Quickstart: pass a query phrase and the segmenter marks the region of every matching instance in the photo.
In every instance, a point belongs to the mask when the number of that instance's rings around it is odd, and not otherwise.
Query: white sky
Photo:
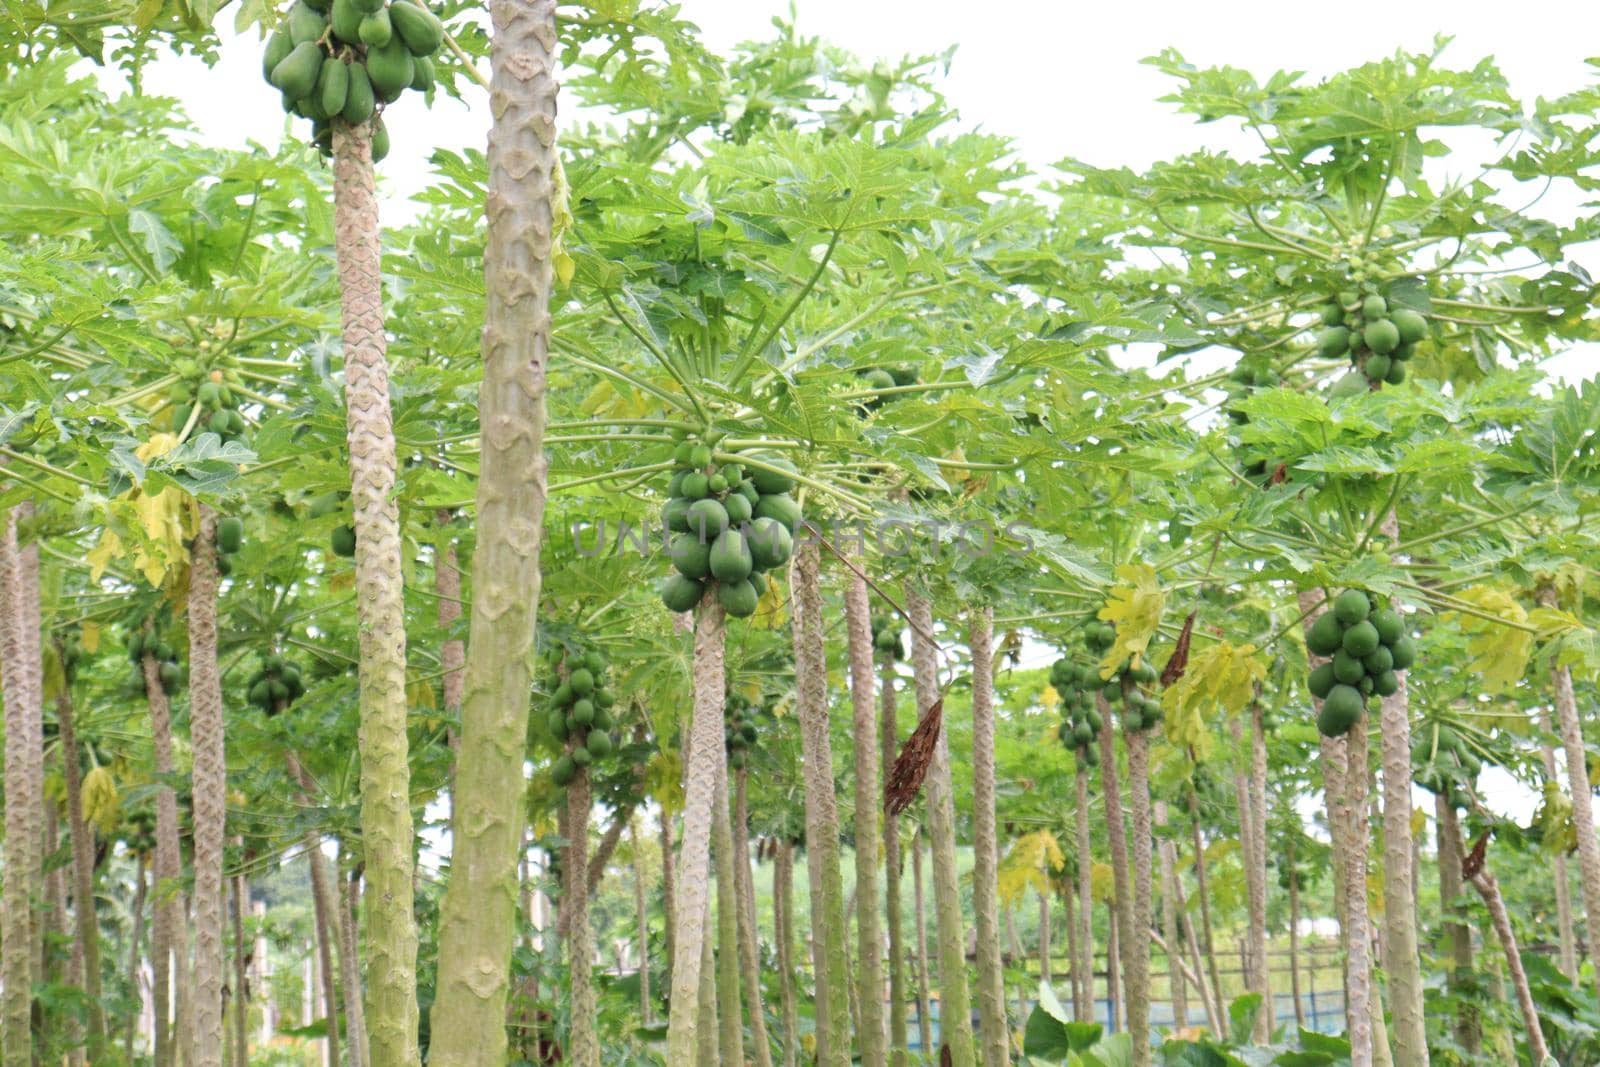
[[[1171,85],[1139,60],[1171,45],[1197,66],[1229,64],[1263,77],[1278,69],[1300,69],[1313,79],[1400,49],[1425,50],[1437,32],[1455,36],[1445,61],[1465,68],[1492,54],[1521,100],[1562,95],[1594,81],[1585,56],[1600,53],[1600,39],[1579,29],[1593,25],[1594,3],[1563,0],[1420,2],[1348,0],[1334,11],[1258,0],[1204,3],[1151,0],[1094,5],[1032,0],[916,0],[807,0],[799,7],[801,33],[825,38],[865,59],[937,52],[959,44],[945,89],[966,126],[1013,137],[1022,156],[1037,172],[1068,155],[1107,165],[1145,166],[1155,160],[1204,147],[1254,151],[1241,135],[1221,125],[1201,126],[1157,100]],[[275,147],[287,128],[275,93],[260,80],[260,43],[252,36],[227,38],[219,67],[209,72],[197,61],[164,60],[147,74],[147,91],[180,97],[206,142],[239,148],[252,141]],[[429,182],[428,154],[435,148],[483,147],[488,124],[486,100],[475,96],[471,107],[443,98],[430,111],[410,92],[389,114],[393,151],[380,169],[386,219],[401,223],[415,213],[406,199]],[[713,51],[769,34],[771,17],[788,11],[788,0],[682,0],[683,15],[698,24]],[[1490,771],[1482,783],[1491,805],[1526,819],[1533,799],[1506,777]],[[1600,374],[1600,358],[1592,349],[1563,356],[1553,369],[1570,380]],[[1544,205],[1561,216],[1580,210],[1577,201]],[[1596,256],[1586,254],[1590,270],[1600,274]],[[296,121],[294,135],[305,136],[305,122]]]

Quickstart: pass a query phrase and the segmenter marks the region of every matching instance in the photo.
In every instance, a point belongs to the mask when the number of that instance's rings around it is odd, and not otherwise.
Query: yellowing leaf
[[[1553,854],[1570,854],[1576,850],[1578,843],[1577,831],[1572,819],[1573,811],[1572,803],[1556,782],[1548,781],[1543,784],[1542,803],[1535,816],[1535,824],[1541,829],[1541,844],[1544,849]]]
[[[430,682],[424,679],[414,677],[408,680],[406,691],[407,702],[412,710],[437,710],[437,703],[434,689]]]
[[[84,651],[91,655],[98,652],[101,633],[101,625],[95,620],[85,620],[80,629],[80,640]]]
[[[1422,834],[1426,828],[1427,816],[1423,808],[1418,807],[1413,810],[1410,822],[1411,830],[1413,837],[1415,838]]]
[[[1113,623],[1116,629],[1116,638],[1100,664],[1100,677],[1108,680],[1124,661],[1132,659],[1136,664],[1141,660],[1157,631],[1164,609],[1166,596],[1159,586],[1155,570],[1147,564],[1120,565],[1115,571],[1120,583],[1112,588],[1106,605],[1097,614],[1101,620]]]
[[[1471,669],[1481,674],[1488,689],[1507,690],[1523,677],[1533,650],[1533,634],[1474,615],[1452,612],[1447,615],[1468,638],[1467,649],[1472,658]],[[1475,585],[1456,594],[1457,598],[1496,618],[1519,624],[1528,622],[1528,613],[1508,589]]]
[[[1017,839],[1001,862],[997,871],[997,891],[1000,901],[1009,907],[1019,903],[1026,889],[1032,887],[1041,897],[1049,893],[1049,875],[1064,868],[1065,860],[1055,836],[1047,830],[1039,830]]]
[[[120,557],[123,553],[122,539],[112,529],[103,530],[99,543],[87,555],[87,560],[90,565],[91,581],[98,582],[112,559]]]
[[[1040,697],[1040,704],[1048,711],[1052,712],[1061,705],[1061,697],[1059,693],[1053,685],[1047,684]]]
[[[118,821],[120,806],[119,792],[114,777],[105,766],[90,769],[80,783],[80,800],[84,817],[95,824],[103,834],[109,835],[114,831]]]
[[[1206,725],[1207,713],[1213,710],[1237,714],[1254,698],[1257,684],[1266,678],[1266,669],[1257,656],[1257,649],[1252,644],[1236,645],[1223,641],[1207,646],[1192,654],[1184,674],[1162,693],[1166,736],[1176,745],[1192,748],[1200,760],[1211,751],[1212,737]]]
[[[765,589],[760,598],[755,612],[751,619],[751,624],[759,629],[774,631],[787,626],[789,619],[786,608],[787,597],[777,580],[769,579]]]
[[[1095,863],[1091,868],[1091,895],[1094,900],[1104,903],[1114,899],[1115,893],[1115,882],[1114,873],[1110,865],[1105,863]]]
[[[682,766],[680,756],[676,750],[664,748],[656,752],[645,768],[645,781],[647,790],[669,817],[681,809],[683,801],[682,788]]]

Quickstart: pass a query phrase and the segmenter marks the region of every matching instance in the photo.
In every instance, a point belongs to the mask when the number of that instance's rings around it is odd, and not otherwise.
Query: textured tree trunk
[[[335,1064],[339,1062],[338,994],[333,963],[333,940],[340,925],[339,919],[335,912],[335,890],[330,881],[326,858],[321,849],[320,835],[308,830],[303,839],[303,848],[307,861],[312,894],[316,951],[322,986],[323,1009],[326,1020],[330,1057]],[[296,753],[290,749],[285,757],[289,774],[299,788],[302,801],[308,809],[317,806],[315,783],[303,767]]]
[[[1427,1067],[1430,1061],[1427,1045],[1423,979],[1418,947],[1412,862],[1413,858],[1411,751],[1408,693],[1403,673],[1397,691],[1381,701],[1379,738],[1383,769],[1384,967],[1387,978],[1392,1053],[1396,1067]]]
[[[1551,1057],[1544,1038],[1538,1013],[1521,960],[1521,956],[1512,926],[1495,878],[1488,870],[1484,868],[1471,881],[1484,901],[1491,918],[1491,923],[1501,943],[1526,1028],[1531,1064],[1540,1067]]]
[[[1148,920],[1137,927],[1136,872],[1130,869],[1127,833],[1118,772],[1114,717],[1103,695],[1097,697],[1103,719],[1099,742],[1101,755],[1100,766],[1116,898],[1112,904],[1117,928],[1118,957],[1135,1067],[1147,1067],[1149,1060],[1148,1013],[1147,991],[1142,983],[1148,976],[1148,940],[1135,933],[1149,928]],[[1132,786],[1134,735],[1126,737],[1130,760],[1130,790]],[[1139,953],[1136,942],[1144,943],[1145,970],[1141,972],[1138,966]],[[1148,800],[1147,752],[1144,748],[1145,795]]]
[[[159,664],[148,650],[141,656],[151,725],[154,769],[158,780],[155,797],[156,819],[153,882],[156,889],[151,934],[154,1023],[154,1067],[172,1067],[177,1058],[172,1023],[173,995],[173,973],[181,923],[181,859],[179,819],[175,792],[169,783],[174,771],[173,744],[169,699],[159,679]],[[152,633],[147,623],[146,640]]]
[[[1173,885],[1176,909],[1192,964],[1192,983],[1200,1000],[1211,1032],[1220,1039],[1226,1036],[1218,1003],[1221,994],[1207,985],[1205,967],[1201,957],[1197,933],[1192,919],[1188,914],[1182,877],[1176,870]],[[1174,859],[1176,864],[1176,851],[1174,846]]]
[[[798,1018],[794,983],[793,934],[793,870],[792,847],[788,841],[779,841],[776,845],[774,859],[774,923],[777,947],[783,1032],[782,1042],[784,1067],[796,1067],[799,1050]]]
[[[1365,816],[1367,781],[1367,716],[1363,713],[1344,738],[1334,741],[1335,761],[1342,755],[1346,761],[1343,778],[1346,861],[1343,869],[1346,907],[1351,922],[1346,937],[1352,1067],[1364,1067],[1374,1061],[1373,1002],[1371,965],[1369,953],[1370,937],[1367,896],[1367,861],[1368,839]]]
[[[971,1006],[965,954],[965,939],[957,870],[954,797],[948,730],[941,728],[925,781],[928,828],[932,854],[933,895],[936,914],[941,998],[941,1040],[950,1053],[951,1067],[976,1067],[977,1058],[971,1022]],[[907,593],[907,604],[911,618],[914,678],[919,719],[940,697],[934,648],[929,638],[933,631],[932,603],[920,592]]]
[[[0,685],[3,689],[5,728],[5,857],[3,898],[0,902],[0,981],[5,989],[0,1006],[0,1058],[5,1067],[30,1067],[33,1057],[31,1026],[33,981],[40,976],[35,973],[34,946],[36,930],[31,904],[42,879],[41,835],[43,822],[42,671],[40,656],[39,560],[37,544],[20,544],[17,526],[32,516],[31,502],[10,508],[0,549]]]
[[[716,991],[716,973],[712,938],[708,936],[702,939],[699,979],[697,1027],[695,1036],[697,1063],[702,1065],[721,1062],[719,1050],[719,1024]],[[709,927],[711,921],[708,892],[707,904],[702,921],[704,926]]]
[[[190,726],[193,763],[193,829],[194,879],[193,902],[193,1030],[190,1063],[194,1067],[221,1067],[224,1042],[222,1000],[224,958],[223,865],[227,792],[223,702],[217,650],[217,603],[219,580],[215,540],[217,517],[208,505],[199,505],[200,526],[192,545],[188,592],[188,619],[190,682]]]
[[[75,715],[70,684],[63,684],[57,691],[56,706],[66,790],[66,805],[71,844],[75,930],[75,951],[81,953],[84,989],[88,1012],[87,1053],[92,1064],[102,1062],[107,1053],[107,1036],[100,975],[100,936],[93,885],[95,844],[93,827],[84,819],[80,754],[75,731]],[[57,659],[64,663],[62,643],[58,637],[56,644]]]
[[[886,877],[885,914],[888,944],[889,1023],[889,1067],[908,1067],[908,1041],[906,956],[901,909],[902,864],[898,816],[883,814],[884,865]],[[898,752],[896,677],[892,663],[885,662],[880,673],[881,746],[877,787],[879,791],[872,799],[872,807],[880,808],[889,770]]]
[[[912,855],[915,921],[915,943],[918,985],[918,1005],[919,1049],[923,1059],[933,1055],[931,1027],[931,986],[928,948],[921,838],[923,832],[919,829],[912,837]]]
[[[1187,988],[1179,964],[1183,944],[1178,925],[1177,886],[1175,846],[1164,831],[1168,825],[1168,811],[1165,801],[1155,801],[1153,807],[1155,825],[1163,830],[1158,849],[1159,874],[1162,890],[1162,929],[1167,947],[1169,985],[1175,1028],[1182,1031],[1188,1028]]]
[[[141,853],[135,859],[135,885],[133,902],[131,907],[132,929],[129,937],[127,970],[128,984],[136,999],[142,986],[140,968],[147,884],[146,871],[147,866],[145,854]],[[136,1012],[130,1016],[124,1035],[124,1062],[133,1063],[133,1045],[140,1015]]]
[[[569,980],[569,1036],[563,1060],[578,1067],[599,1067],[600,1051],[597,1029],[597,1004],[593,981],[594,940],[589,915],[589,868],[588,855],[592,794],[590,769],[581,766],[566,790],[566,845],[561,865],[562,879],[559,928],[564,938]]]
[[[839,829],[827,700],[827,668],[819,577],[819,546],[809,539],[797,546],[792,569],[793,626],[798,716],[800,726],[806,803],[806,843],[810,877],[811,923],[816,948],[818,1043],[818,1067],[848,1067],[851,1057],[847,926],[839,851]]]
[[[1554,890],[1557,913],[1560,967],[1569,980],[1577,981],[1578,972],[1577,949],[1566,852],[1557,852],[1554,856]],[[1553,730],[1548,710],[1540,711],[1541,759],[1545,780],[1552,783],[1559,782],[1554,750],[1548,739]]]
[[[1081,984],[1081,1000],[1074,1005],[1074,1020],[1081,1022],[1095,1022],[1093,908],[1092,875],[1093,861],[1088,798],[1089,776],[1088,768],[1080,763],[1075,773],[1075,831],[1078,874],[1076,955],[1072,964]]]
[[[1436,796],[1436,822],[1441,914],[1444,918],[1443,929],[1445,942],[1443,954],[1447,957],[1446,987],[1456,992],[1457,1015],[1454,1029],[1457,1043],[1471,1054],[1477,1055],[1481,1047],[1481,1029],[1477,1006],[1461,994],[1466,984],[1466,976],[1473,967],[1472,933],[1465,921],[1465,909],[1461,899],[1463,890],[1461,837],[1455,810],[1446,797]]]
[[[982,1060],[986,1067],[1001,1067],[1009,1063],[1010,1042],[1007,1024],[1003,971],[999,941],[999,916],[997,882],[998,854],[995,801],[992,608],[975,609],[969,617],[968,641],[972,662],[973,749],[973,813],[975,861],[973,886]]]
[[[720,768],[715,800],[713,830],[713,855],[717,885],[716,898],[717,935],[716,956],[719,1033],[718,1044],[721,1063],[744,1064],[739,935],[738,916],[741,909],[734,850],[727,768],[725,759]]]
[[[1250,769],[1247,779],[1247,797],[1251,818],[1250,852],[1247,869],[1247,892],[1250,915],[1248,930],[1250,953],[1255,960],[1257,991],[1262,995],[1262,1009],[1257,1013],[1253,1037],[1255,1043],[1264,1044],[1270,1041],[1274,1020],[1274,1011],[1266,921],[1268,901],[1267,884],[1267,818],[1266,803],[1267,755],[1262,717],[1263,711],[1259,704],[1253,704],[1250,713]]]
[[[248,890],[246,881],[241,874],[233,877],[232,908],[231,920],[234,944],[234,964],[232,997],[234,1064],[238,1067],[249,1067],[248,1019],[249,999],[247,964],[250,950],[245,939],[244,915],[248,908]],[[363,1067],[362,1062],[353,1060],[350,1067]]]
[[[1204,961],[1211,987],[1211,999],[1207,1002],[1213,1030],[1220,1037],[1225,1036],[1225,996],[1220,978],[1211,917],[1209,885],[1204,845],[1197,811],[1191,811],[1190,825],[1195,856],[1196,889],[1201,915],[1201,930],[1204,942]]]
[[[732,852],[738,897],[738,926],[740,987],[743,991],[749,1019],[754,1067],[773,1067],[762,994],[759,952],[759,934],[755,919],[754,891],[748,832],[748,769],[740,767],[735,776],[735,791]]]
[[[847,580],[845,600],[849,650],[849,675],[853,714],[855,777],[855,895],[857,934],[860,1063],[865,1067],[884,1067],[887,1062],[884,1005],[883,937],[880,914],[879,869],[881,858],[880,816],[881,808],[879,749],[881,742],[881,723],[874,690],[875,682],[868,588],[862,574],[852,571]],[[864,564],[858,554],[855,561],[858,568]]]
[[[494,27],[491,51],[491,99],[495,122],[489,134],[484,369],[480,398],[482,449],[477,501],[478,539],[473,559],[473,600],[455,794],[457,818],[451,880],[440,912],[439,995],[434,1004],[431,1062],[435,1067],[477,1067],[506,1058],[505,1011],[516,908],[516,858],[523,831],[522,807],[504,801],[523,790],[526,696],[540,589],[539,555],[548,475],[543,445],[552,276],[553,200],[556,169],[556,5],[554,0],[497,0],[489,5]],[[599,1061],[592,1035],[585,1035],[577,1051],[581,1065]],[[563,906],[584,909],[587,904],[569,899]]]
[[[694,1067],[698,1064],[696,1034],[699,1018],[700,973],[705,950],[711,830],[718,762],[725,759],[724,738],[725,671],[724,667],[725,615],[714,594],[708,593],[696,610],[693,661],[693,708],[689,736],[682,832],[677,880],[672,908],[675,927],[668,1036],[667,1067]]]
[[[1291,844],[1289,859],[1292,873],[1289,882],[1289,958],[1292,996],[1294,1003],[1294,1011],[1297,1029],[1305,1029],[1305,1018],[1301,990],[1299,964],[1299,931],[1301,916],[1298,869],[1294,867],[1294,852]]]
[[[672,817],[663,809],[660,813],[659,837],[662,867],[662,892],[665,969],[664,980],[669,997],[672,989],[672,968],[675,957],[676,910],[675,903],[675,870],[676,862],[673,845]]]
[[[448,509],[439,509],[435,517],[439,532],[439,540],[435,547],[434,572],[434,590],[438,597],[437,620],[440,631],[445,637],[440,646],[441,681],[444,711],[457,716],[463,704],[465,688],[465,640],[448,635],[462,616],[462,586],[456,545],[449,532],[452,516]]]
[[[385,1067],[415,1067],[420,1063],[415,973],[417,940],[413,909],[413,830],[406,726],[406,647],[400,531],[395,497],[396,449],[390,404],[380,266],[380,231],[371,157],[371,126],[334,122],[335,229],[343,329],[347,431],[356,541],[355,567],[359,629],[359,678],[361,822],[368,882],[364,945],[368,964],[366,1013],[373,1056]],[[526,692],[518,691],[517,714],[526,718]],[[447,970],[439,1001],[449,1000]],[[502,1030],[503,1014],[488,1031]]]
[[[1127,975],[1129,1027],[1133,1041],[1133,1061],[1136,1067],[1146,1067],[1150,1062],[1150,974],[1151,942],[1148,934],[1153,928],[1153,880],[1152,841],[1149,778],[1149,733],[1136,731],[1126,736],[1132,821],[1133,896],[1130,940],[1124,955],[1123,965]]]
[[[1052,953],[1053,949],[1053,936],[1050,892],[1038,893],[1038,903],[1039,909],[1037,938],[1038,956],[1041,982],[1053,983]]]
[[[1109,919],[1107,957],[1107,987],[1110,1030],[1114,1032],[1122,1030],[1122,1000],[1120,995],[1121,983],[1120,965],[1121,945],[1119,913],[1123,910],[1108,902]]]
[[[632,846],[635,906],[636,942],[640,983],[640,1021],[647,1027],[653,1024],[650,947],[648,912],[645,892],[644,843],[639,831],[639,824],[637,818],[630,822],[630,838]]]

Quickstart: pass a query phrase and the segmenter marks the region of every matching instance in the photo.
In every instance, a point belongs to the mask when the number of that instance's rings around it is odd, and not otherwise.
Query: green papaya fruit
[[[1365,701],[1359,690],[1347,685],[1336,685],[1329,693],[1318,716],[1318,729],[1324,736],[1337,737],[1345,735],[1361,716],[1365,709]]]
[[[231,575],[233,566],[231,558],[226,555],[221,555],[217,557],[216,563],[219,576],[224,577]]]
[[[700,500],[706,498],[709,494],[709,478],[703,472],[694,471],[685,475],[680,487],[683,497],[692,500]]]
[[[420,92],[426,92],[433,89],[436,81],[435,67],[433,61],[425,56],[414,58],[414,70],[410,88]]]
[[[547,729],[551,735],[558,740],[565,741],[569,734],[564,711],[558,708],[550,710],[547,714],[546,721]]]
[[[1374,625],[1378,632],[1380,640],[1383,644],[1392,646],[1403,634],[1404,630],[1403,620],[1399,613],[1391,609],[1380,609],[1371,615],[1370,620]]]
[[[181,433],[188,425],[189,420],[194,410],[194,405],[189,403],[179,403],[173,407],[170,420],[172,433]]]
[[[1387,384],[1394,385],[1398,385],[1403,383],[1407,373],[1405,364],[1402,362],[1394,362],[1391,366],[1384,380]]]
[[[341,114],[346,104],[349,81],[348,66],[343,59],[336,57],[328,57],[323,63],[318,82],[317,90],[319,101],[324,112],[330,116]]]
[[[1346,327],[1335,325],[1322,330],[1317,337],[1317,349],[1325,357],[1334,358],[1345,353],[1349,347],[1350,331]]]
[[[1393,665],[1393,658],[1391,650],[1387,646],[1379,645],[1375,650],[1363,659],[1363,664],[1369,675],[1376,676],[1392,669]]]
[[[1371,603],[1366,593],[1358,589],[1350,589],[1340,593],[1333,602],[1332,612],[1340,624],[1346,627],[1365,621],[1371,612]]]
[[[725,507],[720,501],[710,498],[696,500],[687,510],[687,528],[689,532],[699,538],[708,542],[714,539],[728,528],[730,517]]]
[[[1379,646],[1379,636],[1377,630],[1370,621],[1363,621],[1350,627],[1343,635],[1342,650],[1356,659],[1361,659],[1373,653]]]
[[[1365,675],[1365,669],[1360,659],[1352,656],[1342,649],[1334,654],[1332,661],[1335,677],[1341,684],[1354,686],[1358,684]]]
[[[170,693],[181,684],[182,673],[178,664],[171,662],[163,662],[157,670],[162,687]]]
[[[335,555],[347,558],[354,557],[356,550],[356,533],[352,526],[341,526],[334,529],[331,535],[331,549]]]
[[[334,35],[347,44],[354,46],[360,44],[360,27],[365,14],[353,0],[333,0],[330,10],[330,22]]]
[[[270,79],[273,85],[280,89],[287,97],[297,101],[305,97],[314,89],[321,70],[324,53],[316,43],[309,41],[295,45],[290,54],[275,66]]]
[[[612,753],[614,746],[612,739],[606,730],[593,730],[588,735],[585,742],[586,750],[595,758],[604,758]]]
[[[410,84],[414,71],[413,58],[399,38],[393,38],[384,46],[368,48],[366,59],[367,70],[375,94],[384,99],[393,99]]]
[[[241,548],[243,535],[243,523],[239,518],[231,516],[220,518],[217,525],[216,543],[219,551],[225,553],[230,554],[238,552]]]
[[[787,494],[762,494],[753,508],[753,515],[757,518],[773,518],[793,532],[803,521],[803,514],[799,505]]]
[[[896,383],[892,375],[880,368],[874,368],[866,373],[863,377],[863,384],[868,388],[879,390],[894,388]]]
[[[1332,612],[1325,612],[1315,621],[1306,634],[1307,647],[1312,653],[1322,656],[1330,656],[1342,646],[1342,628],[1338,620]]]
[[[695,444],[690,441],[681,439],[675,447],[673,455],[674,461],[678,466],[688,469],[692,469],[691,461]]]
[[[577,746],[570,754],[571,758],[576,765],[580,767],[587,766],[592,763],[592,755],[585,746]]]
[[[552,702],[558,706],[565,707],[574,702],[576,695],[569,681],[557,686],[551,697]]]
[[[559,787],[565,787],[576,777],[577,765],[571,755],[562,755],[552,766],[551,774],[552,782]]]
[[[1342,324],[1345,312],[1343,308],[1335,302],[1324,306],[1320,312],[1320,320],[1324,326],[1334,326]]]
[[[718,586],[719,601],[730,616],[737,618],[747,618],[755,612],[759,602],[759,598],[750,582],[746,580],[728,582],[720,582]]]
[[[1369,381],[1381,382],[1385,380],[1391,368],[1392,364],[1390,357],[1375,354],[1368,357],[1364,367],[1365,373]]]
[[[264,79],[275,85],[272,75],[274,70],[293,50],[296,43],[291,36],[286,25],[280,24],[269,37],[263,55],[262,71]]]
[[[295,45],[318,41],[327,30],[328,24],[324,16],[306,5],[303,1],[294,4],[290,11],[287,21],[288,32]]]
[[[681,574],[673,574],[666,579],[660,590],[661,599],[668,610],[675,613],[692,611],[702,598],[704,591],[702,583],[688,578]]]
[[[1414,664],[1416,651],[1413,639],[1408,636],[1402,636],[1395,641],[1391,647],[1391,652],[1393,660],[1393,669],[1397,671],[1407,670]]]
[[[673,567],[683,576],[696,581],[704,580],[710,573],[711,543],[692,532],[674,535],[669,542],[668,551]]]
[[[585,667],[597,676],[604,670],[607,664],[604,655],[596,650],[590,650],[584,654],[583,660]]]
[[[765,466],[752,466],[746,477],[754,484],[758,492],[764,496],[789,493],[797,484],[793,476],[795,469],[788,461],[780,457],[762,457],[761,461]]]
[[[728,487],[728,483],[726,477],[720,473],[715,473],[708,476],[708,490],[710,494],[719,497],[727,491]]]
[[[385,5],[385,0],[355,0],[355,7],[363,14],[370,14],[382,9]]]
[[[1375,294],[1366,297],[1362,303],[1361,309],[1363,317],[1370,323],[1387,317],[1388,305],[1384,297]]]
[[[1307,681],[1308,688],[1313,696],[1318,699],[1325,699],[1337,682],[1333,665],[1329,663],[1324,663],[1310,672]]]
[[[750,548],[739,530],[731,528],[726,530],[712,543],[708,559],[711,574],[721,582],[737,582],[745,580],[753,569],[753,560]]]
[[[1362,337],[1367,347],[1379,355],[1389,355],[1400,345],[1400,337],[1398,329],[1390,319],[1379,319],[1368,323],[1362,333]]]
[[[771,570],[788,562],[793,553],[793,539],[789,528],[779,519],[769,516],[760,516],[750,524],[747,541],[754,566],[762,570]],[[895,642],[898,647],[898,638],[896,633]]]
[[[388,130],[380,117],[375,122],[372,129],[370,148],[372,163],[379,163],[388,155],[390,148],[390,140]]]
[[[443,25],[435,15],[420,5],[402,0],[392,5],[390,11],[395,30],[411,53],[418,57],[430,56],[439,49],[443,39]]]
[[[695,470],[703,471],[711,465],[713,454],[712,449],[704,444],[691,444],[689,451],[689,466]]]
[[[1396,327],[1402,344],[1416,344],[1428,336],[1428,324],[1424,316],[1410,308],[1396,308],[1389,317]]]
[[[377,11],[363,16],[358,28],[358,34],[362,43],[370,47],[381,47],[388,44],[393,36],[393,28],[388,11],[381,8]]]
[[[267,680],[262,680],[251,686],[248,696],[251,703],[261,707],[268,707],[271,703],[269,686]]]
[[[375,112],[376,100],[366,68],[364,64],[357,62],[348,65],[346,99],[341,115],[346,122],[356,126],[371,120]]]
[[[592,701],[585,699],[575,701],[569,714],[569,722],[579,727],[587,727],[593,723],[595,715],[595,709]]]
[[[753,505],[742,495],[733,492],[721,501],[730,523],[734,525],[740,525],[751,520],[753,513]]]
[[[571,686],[572,692],[581,698],[586,697],[594,691],[595,685],[593,674],[585,668],[580,668],[573,671],[569,677],[567,684]]]
[[[674,532],[689,532],[688,514],[691,501],[681,497],[671,497],[662,508],[662,517],[666,530]]]
[[[1353,371],[1337,380],[1329,391],[1329,397],[1336,399],[1341,399],[1363,394],[1370,391],[1369,384],[1365,374]]]

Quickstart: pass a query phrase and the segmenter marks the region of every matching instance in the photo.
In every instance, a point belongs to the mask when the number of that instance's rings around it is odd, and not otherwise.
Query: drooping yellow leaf
[[[1572,818],[1573,810],[1571,801],[1556,782],[1546,781],[1543,785],[1542,801],[1534,820],[1541,830],[1541,846],[1552,854],[1570,854],[1576,850],[1578,843],[1577,831]]]
[[[1103,903],[1112,900],[1115,895],[1115,880],[1114,873],[1110,865],[1105,863],[1095,863],[1091,868],[1091,896],[1095,901]]]
[[[1474,615],[1451,611],[1446,615],[1468,638],[1467,649],[1472,658],[1471,669],[1481,674],[1487,687],[1493,690],[1505,690],[1516,684],[1523,677],[1533,650],[1533,634]],[[1456,593],[1456,598],[1471,604],[1485,614],[1517,624],[1527,623],[1528,614],[1511,591],[1505,588],[1480,585]]]
[[[1048,711],[1053,712],[1060,706],[1061,696],[1053,685],[1047,684],[1040,697],[1040,704]]]
[[[1157,631],[1164,610],[1166,594],[1159,586],[1155,569],[1147,564],[1126,564],[1115,569],[1120,583],[1112,588],[1106,604],[1098,613],[1099,619],[1115,624],[1116,638],[1100,663],[1100,677],[1108,680],[1125,661],[1140,662]]]
[[[1191,654],[1185,673],[1162,693],[1165,735],[1175,744],[1193,749],[1198,759],[1203,759],[1211,752],[1212,736],[1206,725],[1207,714],[1216,711],[1238,713],[1254,698],[1256,686],[1266,677],[1266,669],[1259,659],[1254,645],[1236,645],[1220,640]]]
[[[80,800],[84,817],[95,824],[102,834],[110,835],[115,829],[119,818],[120,799],[116,781],[108,768],[101,766],[90,769],[80,783]]]
[[[761,630],[775,631],[787,626],[789,621],[787,610],[787,596],[777,580],[769,579],[751,619],[751,624]]]
[[[101,625],[95,620],[85,620],[80,629],[80,641],[84,651],[91,655],[98,652],[101,633]]]
[[[1426,827],[1427,815],[1423,808],[1418,807],[1413,810],[1410,822],[1412,835],[1415,838],[1422,834]]]
[[[433,686],[428,680],[418,677],[414,672],[408,680],[406,690],[407,702],[412,710],[437,710],[437,701]]]
[[[121,538],[112,530],[107,529],[102,532],[100,540],[94,548],[87,554],[90,570],[91,581],[98,582],[111,561],[123,555],[123,546]]]
[[[682,766],[679,753],[673,749],[664,748],[657,751],[646,766],[645,779],[647,790],[668,816],[673,815],[681,809],[683,801],[682,788]]]
[[[1014,906],[1020,901],[1026,889],[1032,887],[1041,897],[1049,893],[1048,876],[1064,868],[1065,860],[1055,836],[1047,830],[1039,830],[1017,839],[1000,863],[997,873],[997,891],[1000,902],[1009,907]]]

